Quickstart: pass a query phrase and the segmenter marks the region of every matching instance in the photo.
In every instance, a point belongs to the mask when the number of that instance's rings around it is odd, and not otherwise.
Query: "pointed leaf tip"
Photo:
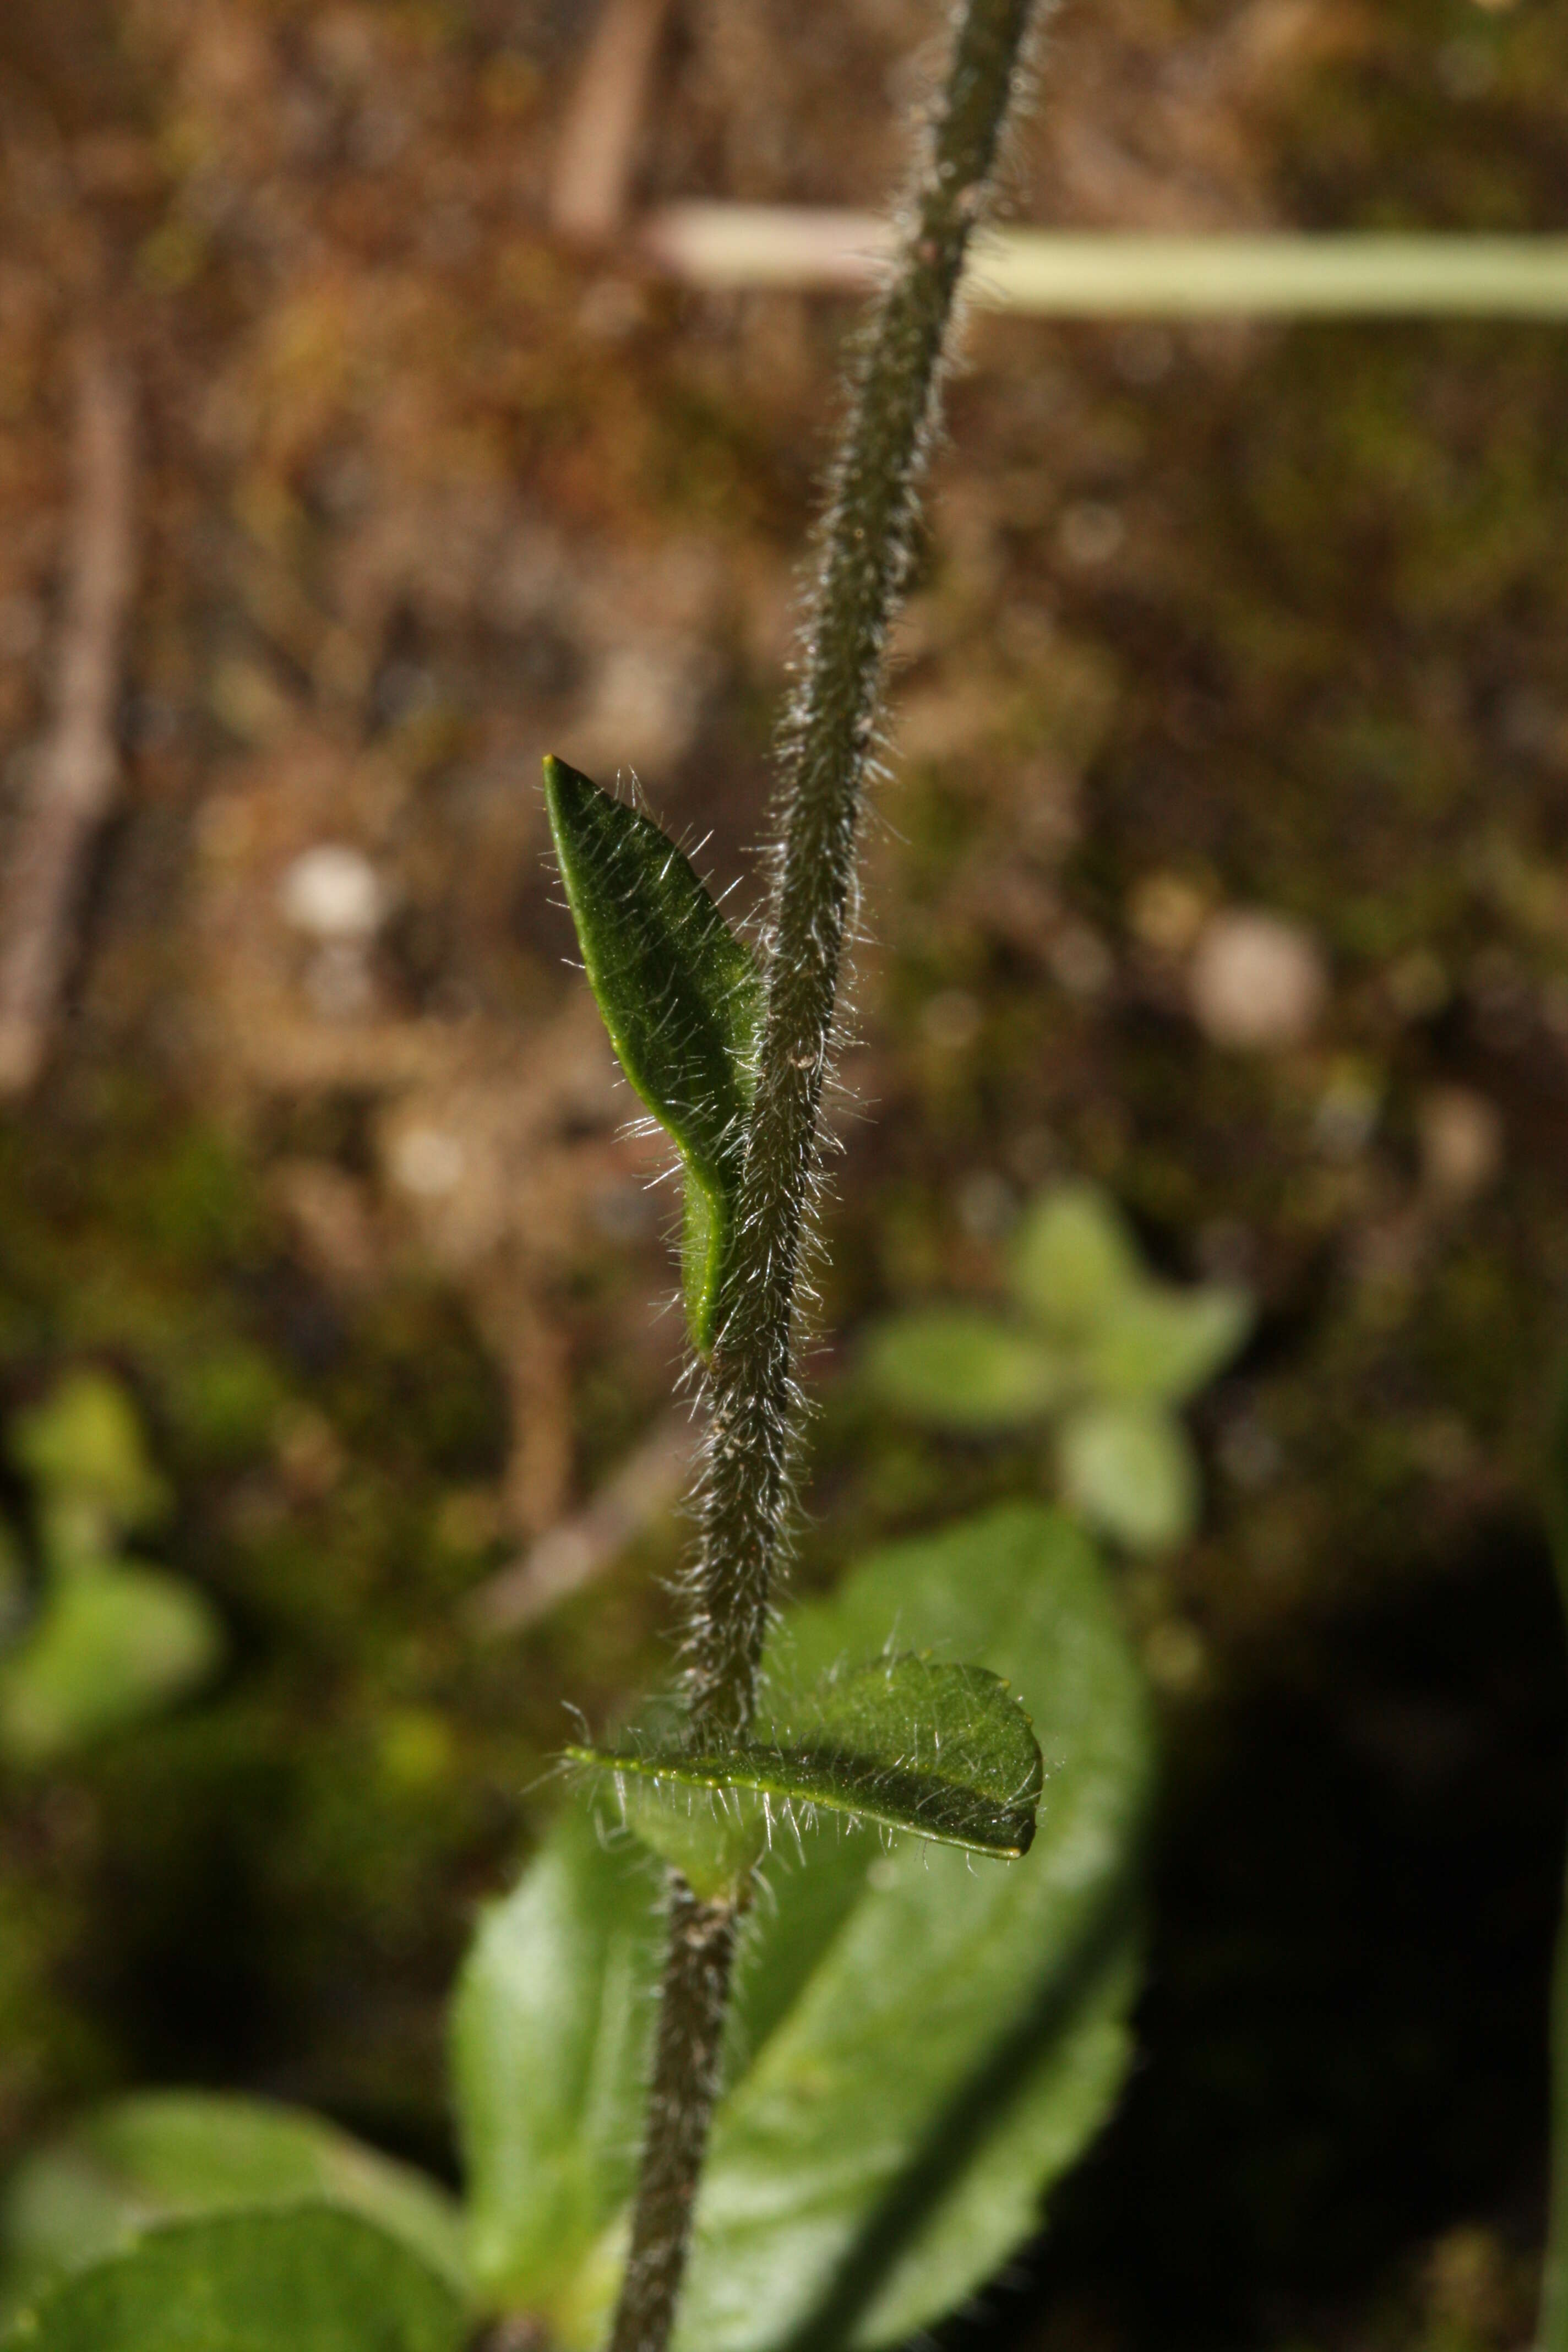
[[[722,1277],[732,1234],[745,1122],[754,1083],[752,1065],[762,1008],[762,982],[755,959],[728,924],[685,856],[657,824],[552,754],[543,762],[546,807],[587,976],[621,1065],[636,1092],[675,1141],[686,1169],[687,1194],[683,1265],[689,1325],[694,1343],[705,1355],[711,1349]]]

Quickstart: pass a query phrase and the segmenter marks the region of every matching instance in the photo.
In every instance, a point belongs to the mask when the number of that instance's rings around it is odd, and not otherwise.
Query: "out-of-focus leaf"
[[[137,2094],[100,2106],[22,2162],[0,2197],[0,2282],[7,2305],[37,2293],[45,2282],[119,2252],[151,2226],[216,2213],[314,2202],[358,2213],[398,2238],[460,2291],[466,2283],[461,2216],[454,2200],[428,2178],[365,2147],[315,2115],[254,2099],[184,2091]]]
[[[40,1766],[142,1717],[192,1690],[214,1670],[223,1654],[224,1637],[217,1617],[196,1588],[153,1568],[129,1565],[78,1570],[59,1576],[23,1639],[0,1660],[0,1750],[20,1764]]]
[[[553,838],[589,981],[618,1056],[634,1089],[675,1140],[687,1171],[684,1274],[689,1327],[700,1351],[709,1352],[732,1228],[745,1116],[754,1084],[753,1061],[763,989],[755,959],[733,932],[684,856],[658,826],[556,758],[544,761],[546,800]]]
[[[984,1311],[953,1306],[900,1314],[878,1324],[868,1336],[862,1359],[865,1377],[879,1400],[912,1418],[941,1428],[979,1433],[1026,1426],[1037,1422],[1061,1399],[1068,1377],[1061,1356],[1030,1333]]]
[[[716,2116],[678,2340],[687,2352],[860,2352],[900,2341],[973,2290],[1036,2224],[1040,2197],[1105,2118],[1131,2054],[1125,2011],[1136,1979],[1133,1878],[1151,1761],[1143,1692],[1091,1545],[1061,1515],[1026,1506],[995,1512],[926,1541],[893,1547],[850,1577],[830,1601],[795,1612],[775,1638],[772,1661],[786,1724],[789,1693],[893,1638],[944,1659],[973,1654],[1016,1689],[1045,1751],[1045,1790],[1033,1851],[1007,1870],[977,1869],[963,1853],[823,1825],[777,1841],[744,1936],[724,2095]],[[602,2209],[593,2243],[584,2242],[593,2200],[567,2191],[555,2230],[538,2227],[534,2203],[564,2179],[591,2179],[607,2137],[628,2152],[658,1947],[622,1944],[612,1970],[605,1929],[571,1943],[576,1969],[557,1962],[557,1940],[585,1915],[611,1916],[622,1903],[646,1937],[649,1899],[617,1852],[601,1850],[574,1823],[558,1830],[512,1904],[532,1903],[526,1966],[489,1974],[494,2016],[477,2050],[505,2044],[522,2113],[507,2116],[509,2190],[489,2197],[493,2212],[516,2211],[503,2301],[537,2315],[569,2352],[600,2340],[625,2248],[625,2213]],[[536,2103],[525,2086],[543,2077],[556,2087]],[[563,2043],[598,2061],[561,2063]],[[570,1976],[572,1999],[543,1990]]]
[[[1056,2030],[1040,2031],[998,2055],[990,2078],[977,2085],[974,2099],[953,2116],[954,2132],[968,2143],[960,2157],[931,2169],[941,2178],[917,2184],[906,2210],[899,2251],[862,2302],[858,2280],[845,2300],[858,2312],[840,2339],[855,2347],[900,2346],[960,2305],[1039,2228],[1043,2193],[1072,2167],[1105,2120],[1132,2054],[1128,2020],[1142,1978],[1142,1940],[1126,1920],[1083,1960],[1081,1998],[1074,1987]],[[1016,2063],[1016,2078],[1003,2081]]]
[[[1051,1335],[1068,1342],[1086,1339],[1144,1277],[1136,1241],[1116,1204],[1099,1186],[1072,1182],[1039,1195],[1025,1212],[1014,1238],[1011,1266],[1012,1287],[1021,1305]]]
[[[20,1630],[26,1613],[26,1580],[19,1549],[9,1524],[0,1517],[0,1653],[4,1652]]]
[[[742,1791],[809,1815],[818,1808],[995,1857],[1020,1858],[1032,1843],[1042,1775],[1040,1752],[1026,1714],[1001,1679],[986,1668],[907,1654],[827,1675],[769,1739],[715,1748],[681,1747],[572,1749],[577,1760],[669,1794],[678,1822],[695,1793]],[[643,1814],[635,1825],[661,1852],[658,1821]]]
[[[564,1813],[514,1893],[485,1912],[461,1974],[453,2013],[451,2043],[458,2123],[468,2181],[470,2265],[479,2291],[496,2305],[546,2307],[568,2290],[596,2241],[629,2193],[635,2172],[659,1955],[658,1874],[630,1840],[603,1845],[594,1826],[575,1806]]]
[[[1086,1355],[1086,1385],[1103,1397],[1179,1402],[1203,1388],[1237,1353],[1251,1328],[1254,1308],[1246,1291],[1216,1284],[1186,1290],[1150,1282],[1121,1297],[1089,1340]]]
[[[1200,1507],[1200,1481],[1191,1444],[1179,1423],[1158,1404],[1089,1404],[1064,1418],[1057,1433],[1058,1471],[1064,1499],[1092,1525],[1134,1551],[1151,1553],[1175,1548],[1189,1538],[1196,1528]]]
[[[448,2283],[396,2240],[363,2218],[321,2206],[304,2205],[163,2225],[144,2234],[129,2250],[68,2276],[19,2314],[0,2343],[4,2352],[458,2352],[463,2326],[463,2306]]]
[[[8,1444],[12,1458],[38,1487],[45,1518],[62,1504],[75,1505],[77,1514],[90,1511],[105,1542],[156,1518],[167,1508],[168,1490],[149,1462],[135,1410],[121,1384],[100,1371],[84,1370],[68,1376],[45,1401],[20,1412],[10,1426]]]

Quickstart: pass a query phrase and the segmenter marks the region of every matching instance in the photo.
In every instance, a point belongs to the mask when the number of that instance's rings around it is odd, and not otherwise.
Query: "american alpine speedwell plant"
[[[589,978],[631,1084],[671,1135],[686,1168],[684,1273],[689,1333],[704,1369],[709,1430],[681,1691],[609,1743],[574,1751],[590,1801],[566,1813],[513,1895],[483,1920],[455,2003],[453,2052],[467,2207],[311,2117],[178,2093],[125,2101],[89,2119],[14,2180],[3,2221],[16,2352],[443,2352],[498,2319],[498,2339],[627,2352],[799,2352],[897,2344],[970,2294],[1036,2224],[1040,2197],[1103,2117],[1124,2071],[1137,1951],[1133,1867],[1150,1756],[1143,1696],[1090,1545],[1066,1519],[1018,1507],[884,1552],[823,1601],[779,1620],[773,1586],[789,1503],[797,1288],[889,625],[904,584],[958,282],[1017,81],[1031,0],[964,0],[945,92],[927,131],[898,261],[860,356],[783,748],[783,822],[763,952],[735,938],[681,854],[652,822],[558,760],[545,763],[550,819]]]

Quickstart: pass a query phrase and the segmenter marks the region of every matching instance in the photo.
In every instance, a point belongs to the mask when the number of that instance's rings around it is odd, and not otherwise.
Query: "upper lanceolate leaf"
[[[744,1119],[753,1087],[753,1057],[762,1006],[762,982],[754,958],[732,931],[689,862],[659,827],[557,758],[544,761],[545,793],[553,837],[589,982],[632,1087],[676,1141],[688,1171],[685,1270],[688,1316],[694,1341],[704,1353],[711,1346],[720,1286],[730,1244]]]
[[[1028,1851],[1043,1780],[1040,1751],[1025,1709],[991,1670],[906,1654],[826,1675],[771,1738],[720,1748],[574,1749],[577,1760],[611,1771],[624,1783],[644,1782],[667,1798],[671,1822],[685,1851],[692,1844],[692,1829],[684,1820],[694,1792],[745,1791],[795,1815],[821,1809],[986,1854],[1015,1859]],[[658,1816],[645,1803],[631,1822],[646,1841],[681,1864],[681,1854],[666,1852]],[[721,1814],[716,1825],[723,1836],[729,1820]]]
[[[168,2224],[150,2231],[125,2251],[68,2276],[19,2314],[0,2340],[0,2352],[457,2352],[463,2331],[463,2306],[448,2284],[393,2237],[362,2217],[319,2205]]]

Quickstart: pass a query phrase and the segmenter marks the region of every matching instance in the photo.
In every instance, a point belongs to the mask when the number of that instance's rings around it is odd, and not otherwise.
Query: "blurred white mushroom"
[[[387,898],[376,870],[363,852],[346,844],[322,843],[299,855],[285,871],[279,888],[279,908],[287,926],[312,942],[315,950],[304,976],[304,990],[317,1015],[326,1021],[350,1021],[369,1013],[374,1005],[375,989],[369,951],[387,909]]]
[[[395,1137],[391,1155],[393,1178],[402,1189],[420,1198],[436,1200],[455,1192],[467,1170],[467,1155],[459,1137],[431,1127],[413,1126]]]
[[[1311,936],[1300,926],[1267,909],[1240,908],[1219,911],[1205,926],[1194,950],[1189,979],[1193,1013],[1207,1037],[1217,1045],[1238,1050],[1280,1049],[1303,1043],[1316,1027],[1327,1001],[1329,982],[1323,956]]]
[[[370,860],[358,849],[344,844],[321,843],[299,855],[287,868],[279,884],[279,902],[283,919],[291,929],[321,942],[367,941],[380,927],[387,909],[384,887]]]

